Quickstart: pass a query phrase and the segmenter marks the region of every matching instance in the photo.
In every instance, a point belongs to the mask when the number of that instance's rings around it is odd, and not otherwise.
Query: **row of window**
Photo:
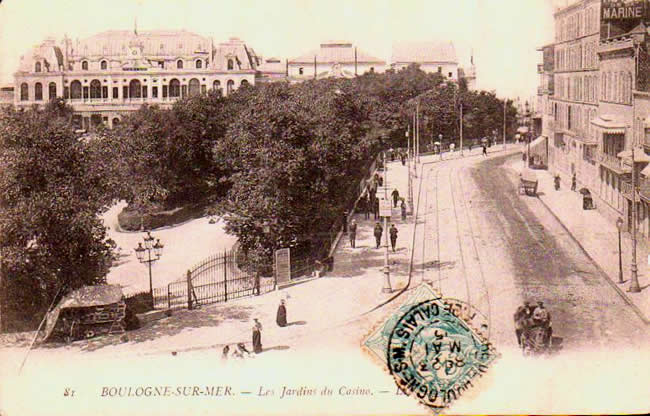
[[[633,78],[632,73],[620,71],[621,72],[605,72],[601,77],[601,100],[606,101],[624,104],[631,104],[632,102]]]
[[[588,75],[562,76],[556,75],[555,88],[554,93],[556,97],[574,101],[581,101],[591,103],[596,103],[598,98],[598,75]]]
[[[582,138],[595,137],[596,132],[590,121],[597,117],[597,112],[595,108],[590,108],[578,105],[574,105],[562,103],[553,103],[552,106],[553,115],[555,123],[555,127],[572,131],[578,133]]]
[[[110,49],[108,45],[103,45],[102,49],[104,53],[109,53]],[[202,44],[197,44],[195,51],[196,50],[205,50],[206,48],[201,45]],[[165,44],[161,43],[159,47],[160,51],[164,51],[165,49]],[[126,44],[122,44],[122,48],[121,46],[122,51],[126,51],[127,47]],[[86,53],[89,49],[87,44],[85,44],[83,48]],[[178,49],[182,49],[183,48],[183,44],[182,43],[178,43]]]
[[[102,86],[99,80],[92,80],[89,86],[82,86],[81,81],[75,80],[70,85],[70,87],[64,87],[63,97],[66,99],[108,99],[109,86]],[[188,95],[197,95],[200,93],[205,93],[207,89],[206,85],[201,85],[198,79],[194,78],[189,81],[188,85],[182,85],[178,79],[174,79],[170,80],[169,85],[162,85],[162,98],[175,98]],[[129,84],[122,87],[122,98],[148,98],[149,87],[143,86],[139,80],[131,80]],[[43,101],[43,86],[40,82],[34,83],[34,101]],[[22,83],[20,89],[20,101],[29,101],[29,87],[27,83]],[[57,87],[55,83],[51,82],[48,87],[48,98],[51,99],[57,97]],[[226,84],[226,93],[229,94],[234,90],[235,84],[234,80],[228,80]],[[159,89],[156,85],[151,88],[151,98],[158,98]],[[112,87],[112,99],[119,99],[119,87]],[[214,90],[221,90],[221,84],[219,80],[215,80],[212,86]],[[249,85],[248,80],[242,80],[240,86],[245,86]]]
[[[600,21],[599,9],[598,6],[594,6],[581,10],[577,10],[572,14],[556,18],[556,28],[555,35],[556,42],[561,42],[596,33],[599,31]]]
[[[198,59],[194,61],[194,69],[201,69],[204,67],[204,63],[202,59]],[[100,63],[100,70],[108,70],[108,61],[103,59]],[[227,61],[227,70],[234,70],[234,62],[232,58]],[[176,69],[184,69],[184,61],[180,59],[176,61]],[[81,70],[89,70],[89,62],[85,60],[81,62]],[[34,70],[36,72],[42,72],[42,66],[41,62],[36,62]],[[164,69],[164,61],[158,61],[159,67]],[[209,60],[205,60],[205,68],[207,68],[209,64]]]
[[[563,48],[558,48],[555,53],[555,62],[557,71],[592,69],[596,69],[598,64],[597,51],[597,40],[581,43]]]

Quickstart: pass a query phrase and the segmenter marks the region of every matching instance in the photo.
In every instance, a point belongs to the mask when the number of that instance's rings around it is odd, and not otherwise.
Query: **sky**
[[[390,61],[392,43],[400,41],[450,40],[454,43],[461,66],[468,66],[473,51],[478,88],[496,92],[500,97],[533,96],[540,81],[535,67],[543,58],[536,49],[553,41],[553,8],[570,0],[231,0],[0,0],[0,85],[11,84],[21,56],[49,36],[61,40],[66,33],[72,39],[86,37],[105,30],[132,30],[136,19],[138,30],[183,29],[214,38],[215,44],[236,35],[265,57],[292,58],[317,48],[321,42],[332,39],[349,41],[371,55]]]

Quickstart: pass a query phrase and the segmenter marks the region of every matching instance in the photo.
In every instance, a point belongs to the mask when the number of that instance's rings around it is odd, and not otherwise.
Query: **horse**
[[[522,343],[522,348],[524,355],[542,354],[550,348],[550,343],[548,339],[548,329],[543,326],[534,326],[523,331],[521,338]]]

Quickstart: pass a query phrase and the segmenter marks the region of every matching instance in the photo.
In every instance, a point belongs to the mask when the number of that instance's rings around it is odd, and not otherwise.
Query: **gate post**
[[[168,309],[171,309],[171,288],[169,283],[168,285],[168,290],[167,294],[168,298]]]
[[[227,302],[228,298],[227,276],[228,258],[228,254],[227,250],[224,250],[223,260],[224,270],[224,302]]]
[[[192,296],[191,272],[192,271],[188,270],[186,275],[187,285],[187,296],[188,296],[187,300],[188,306],[188,310],[192,310],[193,308],[191,296]]]

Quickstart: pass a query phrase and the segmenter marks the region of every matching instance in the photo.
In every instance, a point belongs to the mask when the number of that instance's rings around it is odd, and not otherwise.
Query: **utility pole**
[[[408,191],[407,195],[409,211],[412,213],[413,211],[413,205],[412,182],[411,172],[410,149],[410,145],[411,141],[410,134],[410,125],[406,132],[408,149],[407,155],[408,155],[407,159],[408,181]]]
[[[463,105],[464,104],[460,103],[460,155],[462,158],[463,154]]]
[[[388,236],[389,232],[388,225],[388,216],[384,216],[384,242],[385,246],[384,261],[384,267],[385,283],[382,289],[382,293],[392,293],[392,288],[390,282],[389,250],[389,243]],[[388,187],[388,169],[384,151],[384,197],[385,201],[388,201],[388,195],[387,191]]]
[[[636,197],[637,192],[636,169],[634,148],[635,144],[633,141],[632,146],[632,250],[631,273],[630,287],[628,288],[628,292],[637,293],[641,291],[638,280],[636,259],[637,237],[637,220]]]
[[[507,98],[505,98],[504,101],[503,123],[503,142],[504,152],[506,149],[506,112],[507,102]]]

